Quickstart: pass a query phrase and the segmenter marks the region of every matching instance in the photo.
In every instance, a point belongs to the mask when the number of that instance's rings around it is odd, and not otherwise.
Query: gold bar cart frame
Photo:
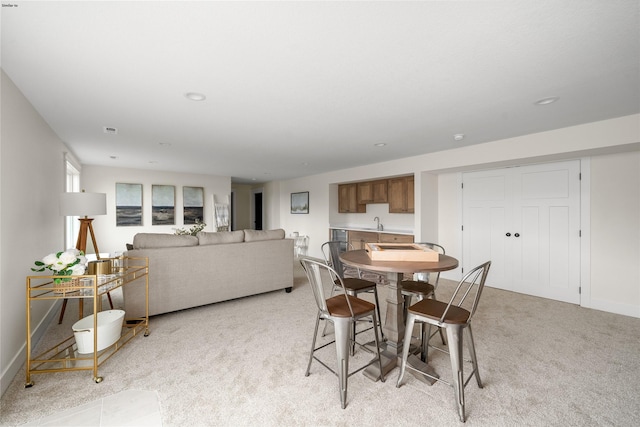
[[[144,336],[149,336],[149,285],[148,276],[149,270],[148,257],[122,257],[112,258],[113,277],[99,284],[98,275],[64,276],[26,276],[26,388],[32,387],[34,383],[31,378],[31,374],[89,370],[93,370],[93,380],[98,384],[104,379],[98,375],[98,368],[133,338],[144,331]],[[94,350],[91,358],[78,356],[74,335],[72,335],[38,355],[32,356],[33,350],[31,316],[31,303],[35,300],[56,300],[65,298],[72,299],[93,299],[93,315]],[[124,286],[139,286],[141,279],[144,279],[145,293],[145,317],[125,317],[121,336],[115,343],[99,352],[97,350],[98,340],[97,314],[101,309],[102,298],[108,292]],[[91,278],[89,285],[79,280],[71,285],[61,288],[55,284],[55,279],[71,280]],[[75,366],[84,361],[88,366]]]

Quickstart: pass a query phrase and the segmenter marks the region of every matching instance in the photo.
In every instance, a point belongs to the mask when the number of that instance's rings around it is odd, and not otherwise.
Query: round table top
[[[406,261],[372,261],[365,250],[355,250],[342,253],[340,257],[344,264],[355,267],[372,271],[383,272],[408,273],[431,272],[440,272],[454,269],[458,267],[458,260],[450,256],[440,254],[438,262]]]

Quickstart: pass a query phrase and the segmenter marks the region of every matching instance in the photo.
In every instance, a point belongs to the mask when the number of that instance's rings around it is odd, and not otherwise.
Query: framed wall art
[[[175,186],[171,185],[152,185],[152,225],[175,225]]]
[[[116,226],[139,226],[143,225],[142,214],[142,193],[143,189],[141,184],[116,183]]]
[[[203,222],[204,214],[204,192],[202,187],[191,187],[185,186],[183,189],[183,204],[184,224],[195,224],[198,222]]]
[[[303,192],[291,193],[291,214],[309,214],[309,191]]]

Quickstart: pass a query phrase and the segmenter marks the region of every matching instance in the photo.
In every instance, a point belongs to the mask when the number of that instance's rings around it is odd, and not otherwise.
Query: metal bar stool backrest
[[[434,289],[437,288],[439,280],[440,272],[434,273],[414,273],[414,280],[419,281],[430,283],[434,286]],[[427,242],[419,242],[418,245],[424,246],[437,252],[442,255],[446,254],[444,247],[435,243]]]
[[[312,363],[314,359],[338,377],[341,406],[344,410],[346,405],[348,382],[350,376],[374,364],[378,365],[381,382],[385,381],[380,351],[378,329],[379,324],[375,305],[369,302],[346,294],[344,287],[344,283],[335,270],[319,259],[301,255],[300,260],[312,288],[318,309],[310,354],[305,376],[309,376]],[[355,322],[370,316],[373,326],[376,357],[356,370],[349,371],[350,344],[354,339],[351,333],[351,329]],[[320,319],[333,323],[335,334],[334,340],[316,347]],[[332,368],[315,355],[315,352],[335,343],[336,352],[336,369]],[[335,287],[342,288],[343,293],[326,299],[325,292]]]
[[[352,249],[352,246],[348,242],[342,241],[329,241],[322,244],[321,249],[328,265],[332,267],[336,271],[340,278],[344,278],[344,266],[340,259],[340,254]]]
[[[444,322],[451,306],[455,306],[465,308],[470,313],[466,323],[470,323],[471,319],[476,311],[490,267],[492,261],[488,261],[476,267],[471,271],[465,275],[463,279],[459,282],[449,302],[440,319],[440,322]],[[467,299],[472,294],[470,308]]]
[[[328,297],[326,293],[328,289],[336,286],[341,288],[352,316],[353,318],[353,310],[350,302],[344,289],[344,284],[338,272],[319,259],[306,256],[301,256],[300,261],[306,273],[312,289],[315,301],[319,310],[323,316],[327,316],[331,313],[329,313],[326,301]],[[323,275],[326,279],[327,287],[323,280]]]
[[[400,387],[406,368],[413,369],[407,362],[411,337],[411,331],[416,321],[424,322],[430,326],[435,326],[446,329],[448,340],[448,350],[439,349],[449,354],[452,372],[452,380],[450,384],[439,377],[429,376],[437,381],[442,381],[453,387],[460,421],[466,422],[464,388],[474,375],[479,388],[483,387],[480,377],[472,331],[471,320],[477,308],[492,261],[487,261],[468,272],[458,284],[448,304],[435,300],[425,299],[409,307],[402,353],[401,371],[396,386]],[[463,366],[463,344],[465,332],[467,336],[466,340],[473,370],[465,380]],[[430,330],[423,334],[423,347],[429,347]]]

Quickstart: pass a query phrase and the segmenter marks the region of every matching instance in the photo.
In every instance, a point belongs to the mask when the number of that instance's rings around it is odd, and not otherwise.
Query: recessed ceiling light
[[[376,147],[383,147],[387,145],[386,143],[377,143],[373,145]]]
[[[185,94],[185,96],[186,98],[193,101],[203,101],[207,98],[206,97],[204,94],[193,92],[189,92]]]
[[[465,134],[460,133],[458,134],[454,134],[453,137],[455,141],[460,141],[464,139],[465,138]]]
[[[534,104],[535,105],[541,106],[550,104],[555,102],[559,100],[559,97],[549,97],[545,98],[535,101]]]

